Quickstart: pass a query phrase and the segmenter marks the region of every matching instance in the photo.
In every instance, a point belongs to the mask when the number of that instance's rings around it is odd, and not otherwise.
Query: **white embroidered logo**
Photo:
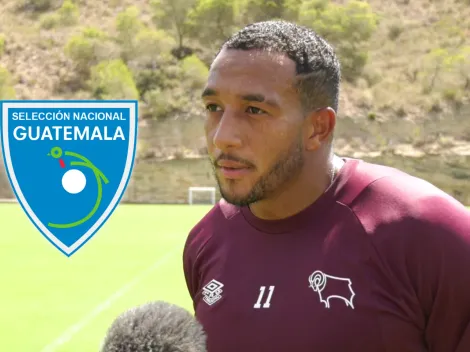
[[[352,288],[352,284],[350,279],[327,275],[320,271],[316,271],[310,275],[308,280],[310,284],[309,287],[313,289],[313,291],[318,293],[321,302],[324,303],[326,308],[330,308],[330,299],[336,298],[342,300],[354,310],[353,301],[355,294]]]
[[[223,292],[222,288],[224,285],[216,280],[212,279],[209,283],[204,286],[202,290],[203,300],[209,305],[211,305],[215,303],[222,298],[222,292]]]

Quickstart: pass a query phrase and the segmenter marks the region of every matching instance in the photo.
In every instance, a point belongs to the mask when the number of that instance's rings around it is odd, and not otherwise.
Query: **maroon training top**
[[[346,163],[333,184],[315,203],[300,213],[284,220],[266,221],[256,218],[248,208],[238,208],[221,200],[190,232],[184,251],[184,272],[196,315],[208,335],[208,352],[382,352],[470,352],[470,213],[462,204],[430,184],[398,170],[353,159],[345,159]]]

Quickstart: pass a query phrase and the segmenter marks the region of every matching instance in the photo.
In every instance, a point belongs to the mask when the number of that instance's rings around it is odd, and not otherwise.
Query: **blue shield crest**
[[[23,209],[36,227],[53,245],[66,255],[70,256],[83,246],[102,227],[119,203],[125,191],[132,172],[136,150],[138,111],[138,101],[1,101],[1,140],[5,167],[15,195]]]

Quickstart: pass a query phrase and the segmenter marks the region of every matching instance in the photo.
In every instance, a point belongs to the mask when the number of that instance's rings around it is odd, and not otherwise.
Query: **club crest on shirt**
[[[212,305],[218,301],[222,298],[222,292],[223,292],[222,288],[224,285],[220,282],[214,279],[213,279],[203,287],[202,291],[203,299],[208,305]]]
[[[326,308],[330,308],[330,300],[337,299],[344,301],[346,305],[354,309],[353,300],[355,293],[352,288],[352,281],[348,278],[343,278],[329,275],[317,270],[309,276],[308,280],[310,284],[309,287],[318,294],[321,303],[324,303]]]

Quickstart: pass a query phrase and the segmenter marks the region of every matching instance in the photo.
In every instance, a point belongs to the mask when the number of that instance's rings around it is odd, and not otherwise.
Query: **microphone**
[[[206,347],[206,337],[202,325],[186,310],[176,305],[161,301],[147,303],[130,309],[124,312],[117,317],[108,329],[107,334],[102,344],[100,352],[207,352]]]

